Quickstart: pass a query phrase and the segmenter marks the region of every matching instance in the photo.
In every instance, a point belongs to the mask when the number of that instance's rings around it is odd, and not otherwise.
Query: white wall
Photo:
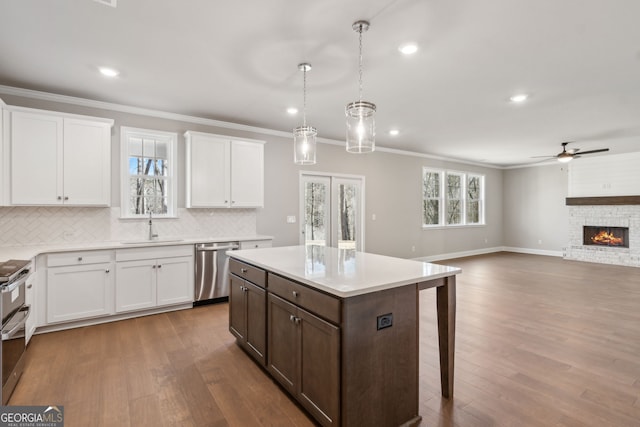
[[[567,196],[568,180],[567,166],[559,164],[544,166],[504,170],[504,246],[511,248],[526,249],[531,251],[559,255],[566,246],[568,241],[568,210],[565,200]]]

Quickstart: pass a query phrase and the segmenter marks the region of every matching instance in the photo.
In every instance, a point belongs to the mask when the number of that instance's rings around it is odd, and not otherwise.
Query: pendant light
[[[353,30],[359,33],[359,100],[348,104],[345,109],[346,119],[346,151],[354,153],[360,153],[371,152],[375,150],[375,120],[376,104],[362,100],[362,77],[363,73],[362,58],[362,33],[367,31],[369,27],[369,22],[365,21],[357,21],[352,26]]]
[[[316,141],[317,131],[315,127],[307,126],[306,121],[306,72],[311,70],[311,64],[307,63],[302,63],[298,65],[298,69],[303,72],[303,125],[295,128],[293,131],[294,137],[294,164],[309,165],[316,163]]]

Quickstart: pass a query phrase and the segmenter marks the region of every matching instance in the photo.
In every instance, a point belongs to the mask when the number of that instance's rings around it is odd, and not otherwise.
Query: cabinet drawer
[[[268,281],[268,291],[277,295],[284,299],[337,324],[340,324],[340,309],[341,307],[340,300],[316,290],[281,277],[269,272]]]
[[[51,254],[47,255],[47,267],[67,266],[91,264],[100,263],[111,262],[113,255],[113,251],[83,251],[81,252],[71,252]]]
[[[232,258],[229,261],[230,272],[251,282],[259,286],[264,288],[266,283],[266,273],[264,270],[242,262]]]
[[[244,249],[248,249],[265,248],[272,247],[272,240],[252,240],[250,241],[241,241],[239,247],[240,250]]]
[[[126,261],[165,258],[169,258],[187,256],[193,256],[194,253],[194,249],[193,245],[169,245],[165,246],[144,247],[125,249],[116,249],[116,261]]]

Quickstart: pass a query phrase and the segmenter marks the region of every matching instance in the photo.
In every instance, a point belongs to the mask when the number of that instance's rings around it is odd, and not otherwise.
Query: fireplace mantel
[[[566,197],[566,206],[577,206],[600,205],[640,205],[640,196],[603,196],[599,197]]]

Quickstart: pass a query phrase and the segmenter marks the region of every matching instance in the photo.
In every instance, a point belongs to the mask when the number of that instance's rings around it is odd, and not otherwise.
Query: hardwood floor
[[[420,410],[423,426],[640,426],[640,269],[566,261],[558,258],[508,253],[503,253],[445,261],[464,270],[457,280],[457,307],[454,399],[441,398],[437,344],[435,289],[420,292]],[[66,426],[312,426],[306,414],[236,346],[232,335],[228,332],[227,305],[223,304],[35,336],[28,348],[27,368],[9,404],[64,405]]]

